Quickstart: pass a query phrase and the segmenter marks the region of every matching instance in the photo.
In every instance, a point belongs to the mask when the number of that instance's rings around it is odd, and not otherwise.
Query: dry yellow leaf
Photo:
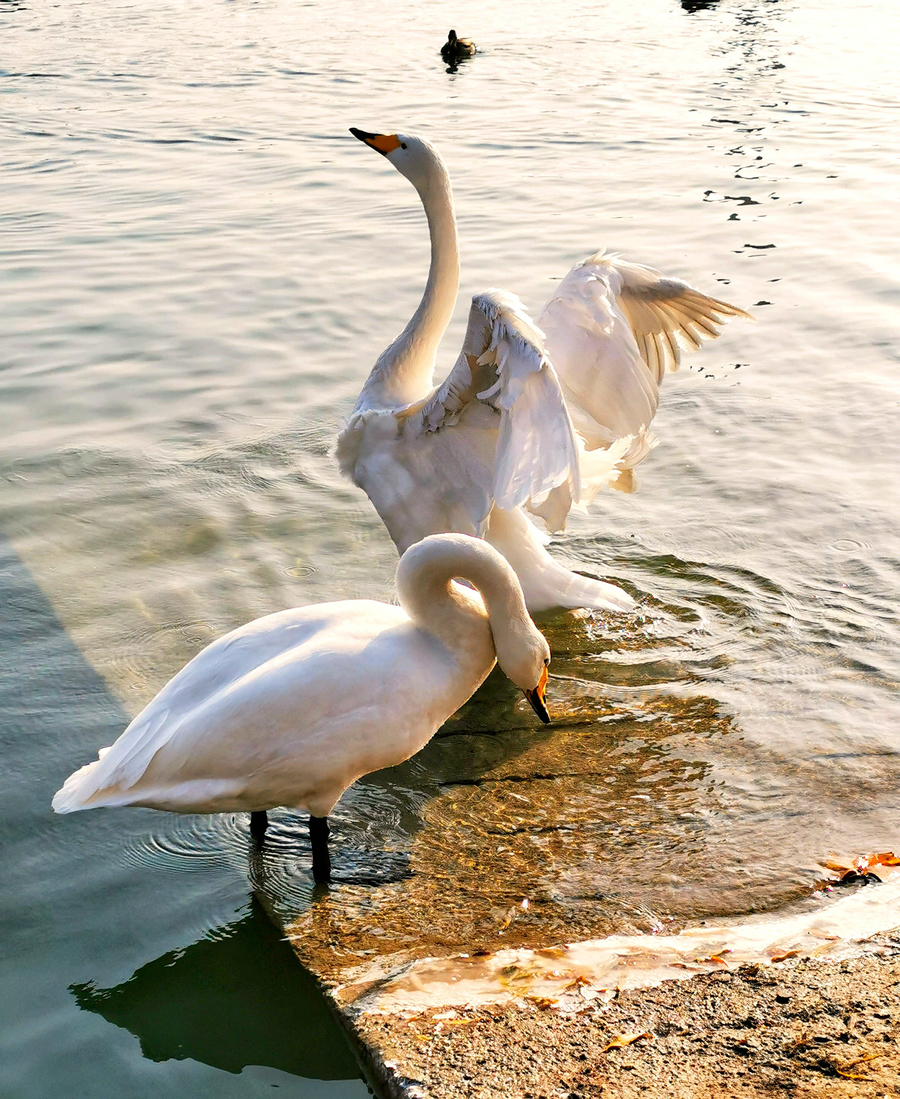
[[[623,1048],[645,1038],[652,1040],[653,1036],[649,1031],[615,1036],[600,1052],[603,1053],[615,1048]]]
[[[862,854],[849,858],[838,857],[833,854],[821,864],[826,868],[838,874],[838,879],[825,883],[831,885],[839,883],[848,884],[868,875],[872,875],[883,880],[889,875],[890,871],[884,868],[900,867],[900,859],[892,851],[872,854]]]
[[[857,1066],[873,1060],[885,1054],[877,1052],[876,1053],[861,1057],[850,1063],[842,1068],[836,1065],[833,1066],[835,1070],[840,1076],[850,1079],[869,1079],[863,1074],[858,1074],[852,1073],[848,1070]]]
[[[800,950],[795,949],[793,950],[789,950],[778,954],[772,955],[771,960],[774,963],[780,962],[792,957],[796,957],[800,954]]]

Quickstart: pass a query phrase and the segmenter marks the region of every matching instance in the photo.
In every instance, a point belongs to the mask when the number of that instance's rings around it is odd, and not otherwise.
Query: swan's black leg
[[[331,864],[328,843],[329,830],[327,817],[317,817],[311,815],[309,819],[309,829],[312,851],[312,865],[314,881],[319,884],[329,883],[331,872]]]
[[[258,842],[262,842],[266,832],[268,824],[267,812],[264,809],[259,811],[252,811],[250,815],[250,832],[253,838]]]

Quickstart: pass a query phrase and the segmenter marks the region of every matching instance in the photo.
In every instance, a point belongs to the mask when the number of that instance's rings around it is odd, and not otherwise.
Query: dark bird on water
[[[475,43],[470,39],[457,37],[455,30],[450,29],[447,42],[441,48],[441,55],[445,61],[450,62],[473,56],[476,51]]]

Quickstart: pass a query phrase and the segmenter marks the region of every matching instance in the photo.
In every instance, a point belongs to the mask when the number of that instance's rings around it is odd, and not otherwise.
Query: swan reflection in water
[[[152,1062],[192,1059],[231,1073],[240,1073],[246,1066],[265,1066],[303,1077],[325,1080],[352,1080],[360,1077],[356,1060],[314,981],[304,969],[254,897],[246,914],[235,923],[216,929],[184,949],[170,951],[139,968],[128,980],[112,988],[98,988],[91,982],[69,986],[79,1007],[131,1032],[139,1039],[143,1056]]]

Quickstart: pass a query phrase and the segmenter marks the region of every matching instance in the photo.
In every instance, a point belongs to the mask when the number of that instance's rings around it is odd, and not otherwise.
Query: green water
[[[194,874],[122,861],[122,850],[147,826],[149,813],[113,814],[57,830],[46,813],[46,786],[68,770],[70,737],[115,736],[124,719],[121,707],[74,647],[33,580],[6,542],[0,542],[0,732],[4,870],[0,914],[4,947],[0,961],[4,1023],[0,1036],[3,1095],[245,1096],[279,1093],[312,1099],[342,1099],[369,1094],[345,1039],[315,986],[240,877],[213,854],[197,861]]]
[[[3,835],[0,1090],[13,1096],[234,1095],[363,1096],[366,1087],[323,1005],[251,903],[253,882],[277,905],[363,950],[511,934],[528,919],[542,936],[773,908],[802,899],[829,849],[897,849],[900,710],[898,348],[895,11],[888,0],[727,0],[693,11],[672,0],[574,0],[559,18],[534,0],[423,5],[234,0],[1,2],[0,218],[0,527],[3,543],[0,730]],[[568,565],[625,584],[641,604],[634,618],[548,621],[554,656],[548,730],[497,680],[416,760],[350,790],[334,817],[335,891],[314,901],[302,820],[277,812],[263,865],[249,865],[245,819],[124,811],[53,818],[48,803],[65,776],[93,756],[193,653],[232,626],[284,606],[342,597],[390,598],[395,551],[369,503],[339,475],[329,448],[369,368],[416,307],[428,262],[425,223],[410,186],[348,134],[347,127],[420,132],[438,144],[451,170],[459,220],[464,283],[438,371],[453,364],[471,293],[506,286],[537,311],[571,263],[604,245],[752,310],[756,324],[737,323],[665,381],[652,452],[633,496],[606,493],[551,546]],[[450,74],[436,53],[450,26],[480,42],[480,54]]]

